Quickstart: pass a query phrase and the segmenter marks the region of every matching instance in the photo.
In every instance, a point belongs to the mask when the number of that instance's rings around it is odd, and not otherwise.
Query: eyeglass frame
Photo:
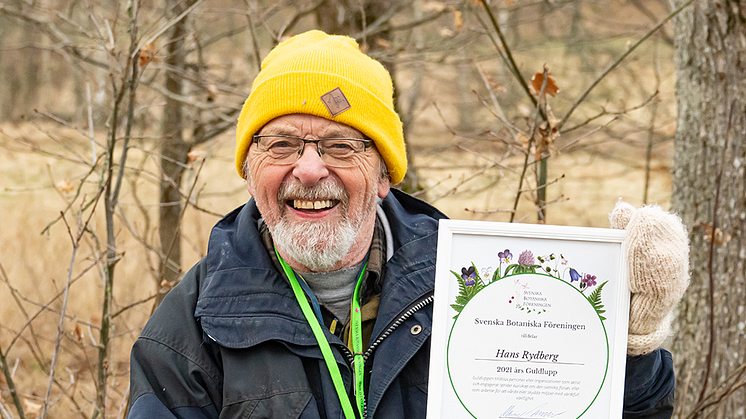
[[[366,152],[369,148],[374,147],[374,141],[368,138],[361,139],[359,138],[347,138],[343,137],[337,138],[324,138],[312,140],[285,134],[254,134],[252,137],[252,143],[259,145],[259,140],[263,138],[272,137],[277,137],[301,140],[303,144],[299,151],[298,150],[296,161],[302,156],[306,146],[309,142],[315,144],[317,152],[322,159],[325,153],[323,148],[319,147],[319,143],[323,141],[334,140],[354,141],[363,143],[364,147],[362,153]],[[353,152],[353,155],[358,154],[357,152]]]

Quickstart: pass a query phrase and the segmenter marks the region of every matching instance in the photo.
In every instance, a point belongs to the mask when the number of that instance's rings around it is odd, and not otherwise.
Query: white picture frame
[[[598,418],[621,419],[623,399],[629,307],[629,292],[624,248],[625,230],[454,220],[441,220],[439,228],[427,412],[427,419],[546,418]]]

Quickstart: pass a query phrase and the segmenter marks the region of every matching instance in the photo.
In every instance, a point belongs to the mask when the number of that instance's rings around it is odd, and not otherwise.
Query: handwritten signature
[[[554,418],[563,415],[567,411],[558,412],[554,412],[543,408],[549,403],[545,403],[540,406],[523,411],[515,411],[515,405],[512,405],[498,417],[500,418],[515,418],[522,419],[545,418]]]

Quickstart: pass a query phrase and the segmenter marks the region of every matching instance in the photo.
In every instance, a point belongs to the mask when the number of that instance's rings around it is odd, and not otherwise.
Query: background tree
[[[746,416],[746,341],[745,337],[746,273],[746,180],[744,174],[746,159],[746,64],[744,57],[746,33],[746,6],[741,2],[700,0],[678,17],[675,26],[678,113],[675,146],[672,206],[682,217],[689,229],[691,245],[691,284],[680,308],[673,344],[677,375],[677,417],[737,418]]]
[[[165,72],[165,89],[170,95],[166,96],[163,110],[162,137],[160,153],[162,175],[160,181],[159,233],[161,257],[160,268],[160,278],[172,287],[181,274],[181,244],[179,228],[183,205],[181,191],[182,177],[187,165],[192,145],[184,139],[184,130],[185,126],[183,105],[184,81],[187,71],[186,62],[187,52],[186,47],[189,34],[187,28],[188,16],[180,17],[196,0],[168,0],[165,5],[170,19],[179,19],[169,31],[166,45]],[[165,294],[161,293],[158,298],[158,303]],[[171,287],[163,287],[165,291]]]

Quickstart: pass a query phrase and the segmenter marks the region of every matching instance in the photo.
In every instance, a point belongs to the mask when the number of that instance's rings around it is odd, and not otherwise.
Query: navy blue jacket
[[[260,214],[252,200],[217,223],[211,234],[207,256],[191,269],[155,312],[132,349],[129,419],[154,418],[297,418],[310,419],[343,418],[341,408],[318,346],[287,282],[274,268],[260,239],[257,224]],[[435,208],[393,189],[382,204],[392,230],[394,254],[386,265],[378,315],[371,339],[376,348],[366,361],[366,410],[368,418],[425,418],[438,220],[446,217]],[[670,353],[658,349],[651,354],[628,359],[624,418],[671,418],[674,380]],[[346,386],[351,391],[351,374],[348,350],[340,340],[325,330]]]

